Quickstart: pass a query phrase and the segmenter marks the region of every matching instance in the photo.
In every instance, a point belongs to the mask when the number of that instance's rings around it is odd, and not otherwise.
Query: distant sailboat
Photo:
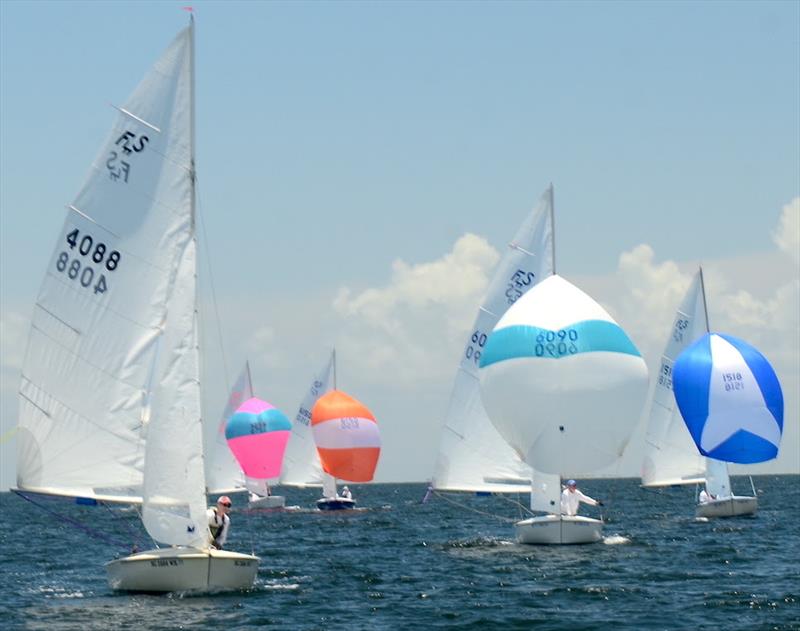
[[[582,291],[555,273],[542,281],[517,301],[500,319],[489,338],[480,361],[482,399],[490,419],[503,437],[536,470],[552,477],[541,482],[542,510],[548,514],[520,521],[515,528],[518,540],[523,543],[558,544],[590,543],[601,539],[603,521],[580,516],[560,514],[560,484],[554,484],[554,478],[576,469],[591,470],[611,463],[619,458],[638,420],[647,389],[647,368],[638,350],[625,333],[603,308]]]
[[[744,341],[729,335],[707,332],[679,354],[672,372],[675,400],[697,450],[707,459],[706,489],[695,511],[699,517],[723,517],[755,513],[758,498],[732,495],[726,462],[753,464],[777,457],[783,429],[783,397],[779,381],[771,365],[759,351]]]
[[[381,443],[378,425],[371,411],[359,401],[340,390],[334,389],[319,398],[313,408],[311,422],[313,435],[324,473],[323,480],[323,497],[316,502],[319,510],[335,510],[353,508],[355,503],[348,491],[339,496],[336,485],[337,479],[352,482],[368,482],[372,480],[379,459]]]
[[[480,397],[478,365],[490,333],[499,319],[511,305],[543,279],[554,273],[553,190],[551,185],[542,195],[538,203],[523,221],[494,273],[465,345],[455,377],[441,435],[435,470],[431,486],[436,490],[502,493],[527,493],[531,491],[532,470],[502,438],[489,420]]]
[[[642,484],[646,487],[657,487],[693,484],[705,484],[706,492],[720,501],[698,503],[696,510],[697,516],[709,516],[716,512],[728,512],[732,514],[751,514],[757,512],[757,496],[736,496],[732,493],[727,463],[707,458],[700,454],[691,437],[678,408],[673,391],[673,372],[675,363],[680,353],[709,332],[707,309],[702,269],[698,269],[677,311],[660,364],[649,407],[645,457],[642,468]]]
[[[323,496],[316,504],[322,510],[334,510],[354,508],[356,500],[337,492],[337,479],[355,482],[364,482],[372,479],[380,451],[380,436],[374,417],[364,405],[336,388],[336,353],[333,349],[327,362],[313,380],[301,404],[295,419],[287,448],[281,480],[281,485],[302,487],[322,487]]]
[[[76,200],[71,204],[36,303],[20,389],[18,484],[20,491],[141,504],[143,525],[154,540],[170,546],[127,556],[107,564],[109,584],[116,589],[156,592],[251,587],[256,576],[258,557],[210,548],[203,455],[199,334],[197,318],[194,131],[194,20],[164,53],[127,102]]]
[[[245,486],[249,492],[248,508],[279,508],[284,506],[286,499],[282,496],[272,496],[269,484],[278,480],[285,451],[291,428],[291,424],[284,414],[268,402],[252,397],[241,404],[227,422],[225,432],[228,445],[240,466],[245,477]]]

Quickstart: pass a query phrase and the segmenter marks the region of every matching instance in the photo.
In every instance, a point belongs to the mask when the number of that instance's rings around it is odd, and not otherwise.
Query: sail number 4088
[[[105,243],[97,241],[89,234],[81,234],[78,229],[74,229],[66,235],[66,241],[71,251],[77,250],[71,258],[69,251],[62,251],[56,259],[56,269],[60,272],[66,274],[69,279],[76,280],[85,288],[92,286],[95,294],[102,294],[109,288],[103,269],[109,272],[115,271],[119,264],[121,256],[118,250],[109,250]],[[91,263],[98,265],[100,272],[99,274]]]

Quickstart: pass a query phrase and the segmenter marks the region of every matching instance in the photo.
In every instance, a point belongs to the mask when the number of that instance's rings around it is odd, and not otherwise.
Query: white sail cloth
[[[645,454],[642,466],[642,485],[654,487],[702,482],[705,476],[705,458],[700,455],[694,444],[677,407],[672,388],[672,372],[675,361],[682,351],[707,332],[707,316],[701,276],[699,270],[691,283],[676,313],[654,382],[647,418],[647,426],[645,438]]]
[[[144,501],[144,522],[152,537],[167,544],[205,545],[206,531],[198,350],[197,346],[193,167],[193,29],[192,25],[180,33],[127,101],[69,212],[55,248],[35,308],[20,390],[18,485],[21,489],[126,501]]]
[[[481,359],[481,392],[488,415],[503,438],[535,468],[546,473],[560,474],[577,469],[594,470],[619,458],[639,418],[647,389],[647,368],[634,344],[604,309],[587,295],[559,276],[553,274],[525,294],[501,318],[490,337]]]
[[[317,486],[323,483],[323,472],[313,435],[311,428],[311,412],[317,400],[332,389],[335,366],[335,353],[332,352],[327,362],[313,380],[301,403],[299,410],[292,425],[292,432],[289,439],[284,457],[283,469],[281,477],[281,484],[293,486]]]
[[[433,480],[433,487],[443,490],[498,492],[529,492],[531,483],[531,468],[500,436],[487,416],[480,394],[478,365],[489,335],[504,312],[536,284],[554,272],[553,191],[551,186],[542,195],[537,205],[523,221],[493,276],[466,343],[455,378],[445,418]]]

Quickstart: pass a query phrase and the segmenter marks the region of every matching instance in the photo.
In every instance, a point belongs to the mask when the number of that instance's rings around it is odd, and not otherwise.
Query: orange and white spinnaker
[[[339,390],[332,390],[318,399],[312,410],[311,427],[323,470],[335,478],[353,482],[367,482],[372,481],[380,453],[380,436],[377,422],[369,409],[356,399]]]

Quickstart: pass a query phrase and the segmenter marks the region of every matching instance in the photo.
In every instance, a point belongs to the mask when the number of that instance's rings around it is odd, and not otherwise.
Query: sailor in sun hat
[[[573,516],[577,514],[578,507],[581,502],[594,506],[603,506],[602,502],[594,499],[582,493],[577,487],[575,479],[569,479],[566,484],[566,488],[562,491],[561,500],[561,513],[566,515]]]
[[[231,520],[228,514],[232,505],[230,498],[224,495],[218,498],[216,506],[208,509],[207,513],[209,529],[211,537],[211,547],[218,549],[222,549],[229,533]]]

